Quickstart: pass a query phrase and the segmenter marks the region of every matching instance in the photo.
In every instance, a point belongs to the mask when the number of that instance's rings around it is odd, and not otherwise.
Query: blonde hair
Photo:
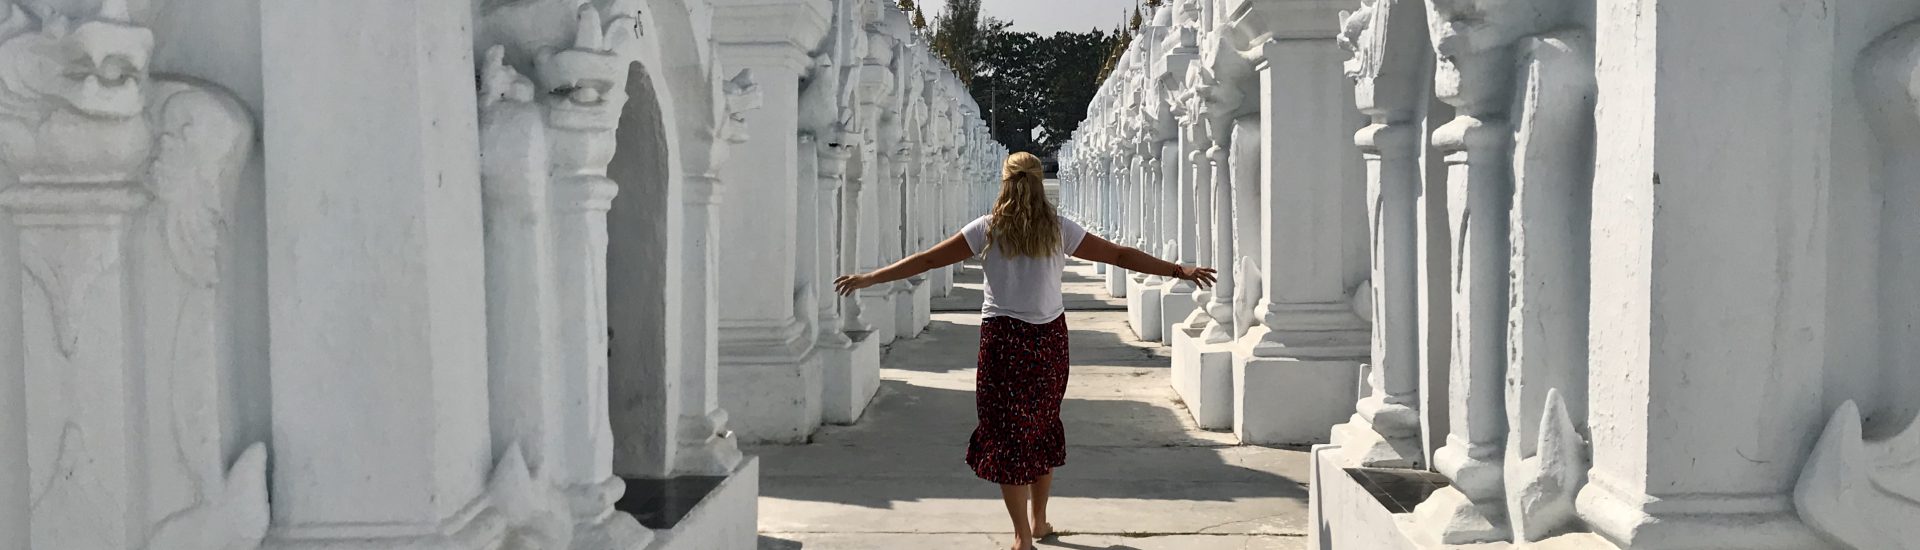
[[[1000,247],[1000,253],[1007,257],[1046,257],[1058,254],[1061,243],[1059,220],[1052,205],[1048,201],[1045,194],[1043,168],[1040,160],[1030,153],[1018,152],[1009,156],[1003,164],[1002,186],[992,210],[988,226],[988,247]]]

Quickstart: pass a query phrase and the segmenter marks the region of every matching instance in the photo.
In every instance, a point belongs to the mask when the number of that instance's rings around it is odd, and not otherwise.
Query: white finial
[[[106,20],[122,22],[131,22],[132,20],[127,0],[104,0],[99,9],[98,18]]]
[[[583,5],[579,11],[577,33],[575,39],[574,49],[592,51],[605,51],[601,18],[598,10],[589,5]]]

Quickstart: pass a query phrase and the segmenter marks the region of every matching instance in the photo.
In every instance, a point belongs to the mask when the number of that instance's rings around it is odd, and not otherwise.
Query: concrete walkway
[[[1063,410],[1069,441],[1069,465],[1057,470],[1049,519],[1065,535],[1040,542],[1040,549],[1304,549],[1307,458],[1302,451],[1234,445],[1232,434],[1198,430],[1168,385],[1168,358],[1153,344],[1134,341],[1115,300],[1102,299],[1091,265],[1070,266],[1068,282],[1072,354],[1071,382]],[[760,524],[762,549],[856,550],[883,549],[935,550],[1008,548],[1012,531],[996,486],[974,477],[963,461],[966,442],[975,424],[973,383],[978,334],[978,269],[957,278],[961,289],[936,307],[961,311],[936,313],[930,332],[895,344],[884,359],[882,388],[863,418],[853,426],[827,426],[808,445],[751,447],[763,460]]]

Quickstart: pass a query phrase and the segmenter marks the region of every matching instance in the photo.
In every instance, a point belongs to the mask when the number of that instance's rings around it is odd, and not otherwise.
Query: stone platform
[[[627,491],[615,508],[634,516],[645,527],[654,531],[654,540],[647,550],[700,550],[753,547],[758,519],[756,497],[759,493],[760,459],[749,455],[729,476],[684,476],[666,479],[626,479]]]

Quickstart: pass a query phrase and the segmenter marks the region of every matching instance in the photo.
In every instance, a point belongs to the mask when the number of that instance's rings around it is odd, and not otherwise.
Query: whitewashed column
[[[1421,443],[1419,380],[1421,370],[1418,295],[1420,265],[1417,250],[1416,227],[1423,219],[1415,203],[1423,183],[1420,108],[1430,94],[1428,76],[1432,62],[1423,3],[1413,0],[1375,0],[1353,13],[1343,13],[1344,28],[1339,43],[1355,55],[1345,63],[1346,76],[1353,79],[1355,103],[1371,121],[1352,137],[1365,158],[1372,298],[1371,350],[1365,383],[1353,420],[1334,429],[1332,440],[1359,464],[1380,467],[1417,467],[1425,464]]]
[[[1505,18],[1478,29],[1470,28],[1468,18],[1480,13],[1472,3],[1429,2],[1430,38],[1439,54],[1435,78],[1436,96],[1456,108],[1456,117],[1433,131],[1433,145],[1443,153],[1448,170],[1448,217],[1450,256],[1455,260],[1450,270],[1452,335],[1448,406],[1450,431],[1445,445],[1435,453],[1434,468],[1454,482],[1421,505],[1419,513],[1431,535],[1446,545],[1498,541],[1510,538],[1503,473],[1507,426],[1504,396],[1507,368],[1510,244],[1508,240],[1512,194],[1512,137],[1509,119],[1513,75],[1511,41],[1525,32],[1513,27],[1522,10],[1493,8],[1490,14]]]
[[[826,34],[828,5],[813,0],[784,0],[773,4],[735,0],[713,0],[716,49],[721,66],[752,71],[765,101],[762,107],[741,117],[754,139],[737,146],[731,156],[754,161],[727,162],[718,172],[727,187],[727,200],[719,205],[714,223],[719,232],[718,279],[719,396],[732,427],[743,440],[799,441],[819,423],[819,364],[808,360],[816,339],[810,321],[818,311],[794,281],[801,271],[798,233],[806,227],[797,214],[803,204],[800,191],[814,186],[802,177],[801,161],[813,162],[812,148],[798,145],[799,83],[811,59],[807,54]],[[767,36],[764,29],[785,29],[785,35]]]
[[[1598,10],[1596,60],[1595,159],[1588,356],[1593,464],[1577,502],[1578,514],[1592,529],[1622,548],[1823,548],[1833,544],[1801,523],[1793,496],[1812,439],[1827,420],[1830,335],[1825,330],[1834,256],[1821,243],[1832,242],[1828,189],[1836,184],[1827,150],[1836,138],[1830,107],[1839,91],[1833,65],[1837,19],[1829,10],[1755,10],[1735,1],[1649,1]],[[1881,112],[1897,121],[1913,115],[1911,63],[1889,85],[1905,95]],[[1666,30],[1686,28],[1730,29],[1707,42]],[[1746,93],[1729,88],[1732,81],[1742,90],[1795,90],[1791,93]],[[1872,506],[1858,515],[1888,510]],[[1873,491],[1864,482],[1853,491]]]
[[[262,34],[277,38],[264,53],[266,192],[273,440],[273,528],[268,547],[309,548],[343,544],[373,548],[438,547],[478,548],[501,543],[508,518],[485,493],[491,457],[487,381],[486,335],[482,215],[469,3],[445,0],[402,4],[372,0],[321,3],[272,2],[261,5]],[[524,462],[508,457],[501,468],[526,476]],[[410,93],[369,95],[368,82]]]

